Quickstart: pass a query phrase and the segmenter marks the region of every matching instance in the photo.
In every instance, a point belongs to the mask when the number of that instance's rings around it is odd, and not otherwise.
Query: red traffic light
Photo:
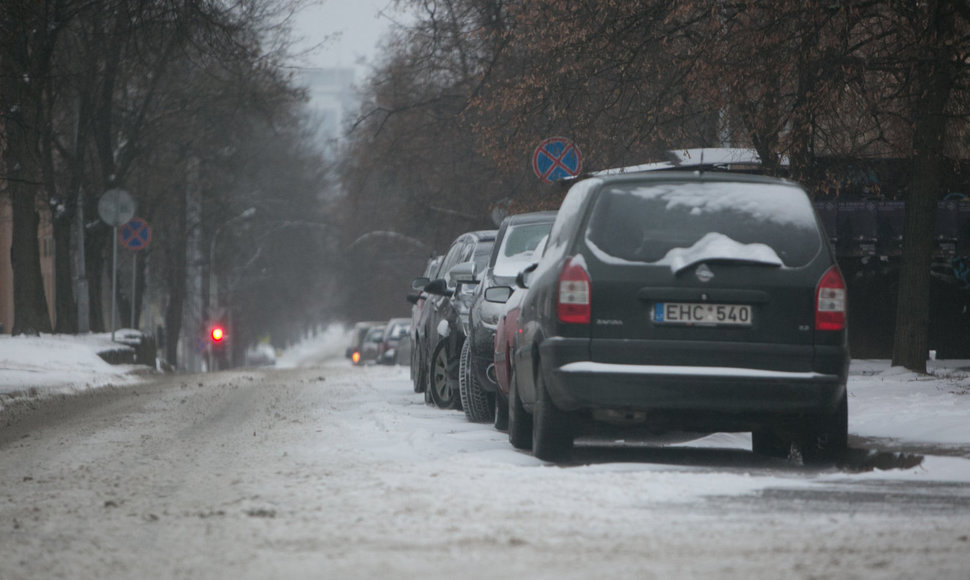
[[[225,338],[225,334],[224,329],[220,326],[216,326],[211,329],[210,333],[210,337],[212,341],[216,343],[221,342]]]

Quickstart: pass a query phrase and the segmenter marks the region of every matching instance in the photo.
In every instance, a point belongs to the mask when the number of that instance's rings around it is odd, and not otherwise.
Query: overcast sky
[[[298,14],[294,28],[295,36],[305,38],[297,46],[304,49],[331,37],[324,46],[307,57],[309,66],[324,67],[347,67],[359,65],[362,60],[373,66],[379,40],[390,26],[390,17],[401,17],[393,9],[393,0],[325,0],[319,5],[307,7]],[[389,16],[378,16],[383,9]]]

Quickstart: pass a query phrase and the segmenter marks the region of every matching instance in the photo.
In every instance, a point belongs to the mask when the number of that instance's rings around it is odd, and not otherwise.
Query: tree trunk
[[[55,305],[56,319],[55,332],[62,333],[74,333],[78,332],[77,313],[73,288],[73,279],[71,271],[71,237],[73,217],[69,214],[54,220],[55,272]]]
[[[941,33],[930,41],[933,58],[920,58],[916,65],[913,108],[914,128],[913,147],[914,161],[912,183],[906,201],[906,215],[904,229],[904,240],[893,349],[893,364],[925,374],[928,348],[930,272],[934,242],[936,209],[941,190],[944,165],[944,139],[946,131],[945,109],[954,80],[953,71],[944,50],[943,43],[947,35],[937,28]],[[935,20],[940,25],[940,8],[934,4],[936,11]]]
[[[111,228],[100,224],[90,230],[85,238],[85,257],[87,269],[89,294],[90,328],[92,332],[104,332],[106,328],[104,309],[103,288],[104,273],[106,260],[104,248],[109,247],[107,242],[111,237]],[[86,215],[96,215],[96,208],[93,208],[93,214]]]
[[[42,181],[38,163],[37,130],[41,94],[40,83],[36,81],[31,65],[32,54],[20,33],[33,22],[22,22],[29,14],[18,7],[0,5],[0,30],[5,31],[0,37],[0,102],[4,106],[3,129],[6,141],[3,150],[3,165],[6,171],[6,183],[12,207],[12,243],[10,254],[13,273],[14,301],[14,320],[12,334],[36,334],[52,331],[41,271],[38,234],[39,216],[36,203],[42,190]]]
[[[186,229],[185,202],[184,194],[177,198],[178,202],[175,206],[175,214],[178,218],[178,231],[173,239],[178,241],[170,247],[168,271],[174,274],[166,277],[166,289],[168,301],[165,313],[166,361],[173,366],[178,366],[178,345],[182,329],[183,314],[187,292],[187,278],[185,274],[187,265],[187,237],[184,233]],[[195,348],[195,344],[187,344],[186,348]]]
[[[13,217],[11,256],[14,286],[14,324],[11,333],[15,335],[24,334],[35,335],[52,332],[40,264],[40,248],[38,237],[39,215],[36,208],[36,188],[19,184],[10,183]]]
[[[170,278],[168,307],[165,312],[165,345],[166,361],[173,366],[177,366],[178,360],[178,346],[181,329],[182,313],[184,304],[185,292],[184,276],[175,276]],[[194,348],[194,344],[187,347]]]

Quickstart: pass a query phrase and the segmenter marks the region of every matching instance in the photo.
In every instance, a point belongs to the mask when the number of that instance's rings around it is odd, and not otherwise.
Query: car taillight
[[[355,365],[359,363],[361,358],[361,354],[360,351],[356,350],[352,353],[352,361]]]
[[[559,277],[557,303],[557,314],[560,321],[566,323],[589,324],[591,320],[591,284],[589,276],[581,264],[571,258],[564,267]]]
[[[817,285],[816,292],[815,329],[826,331],[837,331],[845,329],[846,323],[846,287],[843,279],[837,267],[833,266],[824,274]]]

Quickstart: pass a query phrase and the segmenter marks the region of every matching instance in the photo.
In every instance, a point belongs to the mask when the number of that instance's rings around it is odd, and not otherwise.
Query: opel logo
[[[699,281],[706,283],[713,279],[714,274],[706,264],[701,264],[695,271],[695,275]]]

